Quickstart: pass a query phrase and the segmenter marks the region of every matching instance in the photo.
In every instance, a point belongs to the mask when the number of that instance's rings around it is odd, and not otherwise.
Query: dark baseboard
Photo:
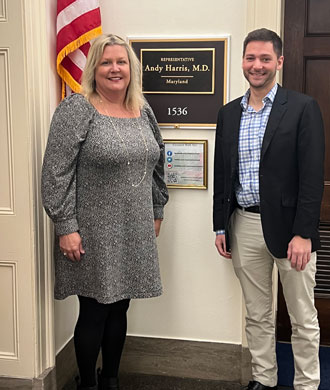
[[[239,383],[244,382],[250,379],[248,368],[249,364],[249,357],[240,345],[166,339],[135,337],[128,337],[125,346],[121,364],[121,373],[136,374],[157,375],[190,378],[208,380],[226,381]]]
[[[24,379],[4,377],[0,377],[0,389],[5,389],[10,390],[8,389],[23,390],[57,390],[56,381],[56,377],[55,368],[50,368],[43,372],[38,378]]]
[[[251,379],[250,357],[248,351],[239,345],[166,339],[138,337],[128,336],[126,341],[121,363],[120,375],[124,385],[127,381],[127,388],[134,388],[133,381],[138,386],[138,382],[149,381],[155,383],[174,383],[169,388],[193,388],[191,384],[195,383],[198,387],[199,382],[208,389],[240,389],[240,383],[246,383]],[[56,357],[56,369],[48,370],[41,377],[29,380],[6,378],[0,379],[0,389],[12,389],[27,390],[31,389],[60,390],[67,388],[68,383],[70,390],[74,388],[74,377],[78,375],[73,339],[67,344]],[[180,387],[173,386],[176,383],[180,383]]]
[[[246,383],[251,379],[250,356],[248,350],[238,345],[215,343],[141,337],[127,336],[121,363],[120,372],[121,377],[154,376],[180,378],[238,383]],[[56,358],[56,370],[58,389],[62,389],[78,372],[75,361],[73,341],[71,340]]]
[[[63,349],[57,354],[56,359],[56,377],[57,389],[63,389],[65,385],[78,375],[78,369],[76,361],[74,345],[73,339],[71,339]]]

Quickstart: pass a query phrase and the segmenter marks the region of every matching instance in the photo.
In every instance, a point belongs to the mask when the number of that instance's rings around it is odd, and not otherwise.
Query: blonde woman
[[[82,93],[72,95],[61,102],[53,116],[42,170],[42,192],[44,207],[54,223],[56,232],[55,253],[55,299],[63,299],[71,295],[78,295],[80,310],[74,334],[77,361],[80,374],[78,389],[119,389],[118,370],[127,328],[126,314],[130,299],[156,297],[162,293],[156,242],[163,216],[163,208],[168,199],[168,193],[163,179],[164,147],[156,120],[150,107],[143,98],[140,80],[140,63],[130,46],[120,37],[113,35],[102,35],[95,40],[89,52],[82,80]],[[97,388],[95,375],[96,361],[100,350],[102,350],[103,366],[100,373]]]

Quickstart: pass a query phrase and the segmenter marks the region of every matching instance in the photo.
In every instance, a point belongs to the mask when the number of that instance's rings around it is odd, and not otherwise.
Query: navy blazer
[[[288,244],[295,234],[312,240],[312,251],[319,249],[320,245],[318,229],[324,179],[324,133],[322,117],[318,104],[312,97],[279,87],[272,108],[265,132],[262,146],[259,173],[260,210],[263,233],[266,244],[271,253],[278,258],[287,258]],[[227,233],[230,216],[237,206],[235,191],[238,181],[238,146],[240,123],[242,109],[240,105],[241,97],[227,104],[219,110],[216,134],[214,170],[214,189],[213,222],[214,231],[224,229]],[[227,251],[230,246],[230,236],[226,233]]]

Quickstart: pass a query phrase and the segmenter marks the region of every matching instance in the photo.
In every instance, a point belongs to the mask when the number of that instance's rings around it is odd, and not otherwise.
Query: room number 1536
[[[188,110],[187,107],[168,107],[168,115],[171,116],[184,116],[188,114]]]

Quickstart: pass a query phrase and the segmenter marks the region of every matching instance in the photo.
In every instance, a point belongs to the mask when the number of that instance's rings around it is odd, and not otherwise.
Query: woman
[[[80,310],[74,334],[76,354],[80,375],[79,389],[96,389],[95,370],[97,357],[101,348],[103,365],[99,378],[98,389],[118,389],[118,370],[126,333],[126,313],[131,299],[159,296],[162,292],[155,236],[158,236],[163,215],[163,208],[168,199],[168,193],[163,179],[164,147],[156,120],[150,107],[144,100],[140,83],[140,63],[130,46],[122,39],[114,35],[103,35],[96,39],[90,49],[82,80],[82,94],[74,94],[62,101],[54,113],[44,159],[42,175],[42,192],[44,207],[55,225],[57,239],[55,245],[55,298],[63,299],[70,295],[78,295]]]

